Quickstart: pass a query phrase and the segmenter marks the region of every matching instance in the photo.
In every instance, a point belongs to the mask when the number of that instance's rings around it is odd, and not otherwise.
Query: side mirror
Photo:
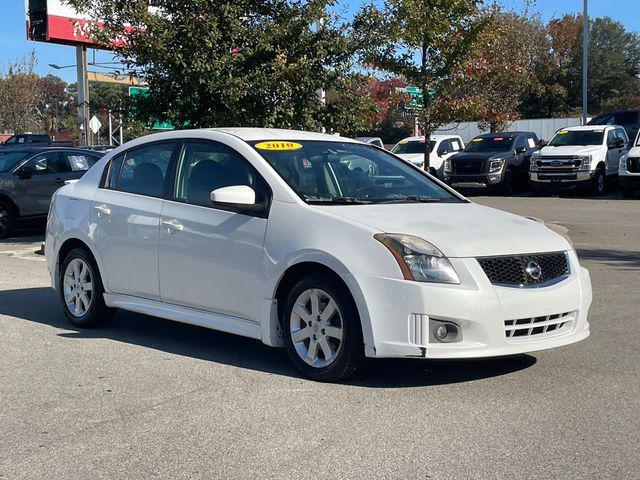
[[[515,151],[516,154],[519,154],[527,152],[527,148],[521,146],[516,148]]]
[[[211,192],[210,198],[213,203],[234,206],[250,206],[255,204],[255,191],[250,187],[241,185],[219,188]]]
[[[449,152],[448,150],[444,149],[439,151],[438,152],[438,156],[442,156],[448,154]]]
[[[29,179],[34,175],[36,171],[34,166],[32,165],[25,165],[19,172],[18,174],[21,179]]]

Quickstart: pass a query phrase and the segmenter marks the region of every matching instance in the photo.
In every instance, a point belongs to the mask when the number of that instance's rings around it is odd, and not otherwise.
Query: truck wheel
[[[500,193],[503,195],[508,196],[513,194],[515,189],[515,180],[513,172],[510,169],[505,172],[503,180],[500,185]]]
[[[595,172],[592,179],[592,183],[591,190],[594,195],[602,195],[606,192],[607,182],[606,176],[603,168],[598,168]]]
[[[300,280],[290,291],[283,310],[282,327],[285,347],[296,368],[307,377],[317,381],[332,382],[343,380],[351,376],[365,363],[364,348],[359,316],[353,301],[344,287],[327,275],[311,275]]]
[[[0,200],[0,238],[6,237],[10,232],[13,226],[14,218],[13,210],[10,204],[4,200]]]

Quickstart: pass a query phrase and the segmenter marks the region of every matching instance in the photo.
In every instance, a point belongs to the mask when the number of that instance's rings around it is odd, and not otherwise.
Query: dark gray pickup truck
[[[0,145],[4,147],[18,147],[33,146],[46,147],[50,146],[63,147],[73,147],[73,142],[67,141],[53,141],[48,134],[42,134],[24,133],[22,134],[17,134],[13,135],[3,142]]]

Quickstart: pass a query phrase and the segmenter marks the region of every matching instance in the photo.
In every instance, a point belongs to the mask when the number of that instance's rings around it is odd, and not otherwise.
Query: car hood
[[[568,241],[537,221],[473,203],[444,204],[398,204],[323,206],[316,207],[326,209],[331,213],[371,227],[381,232],[390,233],[410,234],[427,240],[438,248],[448,257],[473,257],[563,251],[570,249]]]
[[[510,154],[509,150],[506,152],[462,152],[452,156],[451,159],[453,162],[458,160],[463,161],[483,160],[508,157]]]
[[[540,151],[540,156],[573,155],[585,155],[595,153],[600,151],[605,147],[600,145],[601,146],[547,146],[543,147]]]

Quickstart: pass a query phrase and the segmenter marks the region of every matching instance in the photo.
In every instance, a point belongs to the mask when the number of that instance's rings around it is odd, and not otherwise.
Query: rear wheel
[[[595,195],[603,195],[606,191],[606,176],[603,168],[598,168],[594,173],[592,180],[591,192]]]
[[[293,287],[288,296],[283,313],[283,327],[285,347],[295,366],[306,376],[314,380],[331,382],[345,379],[353,375],[364,363],[363,341],[359,317],[353,301],[342,285],[328,276],[317,276],[304,277]]]
[[[103,296],[104,290],[98,269],[92,256],[84,248],[77,248],[70,251],[66,256],[60,268],[59,291],[64,313],[69,321],[75,326],[83,328],[91,328],[103,325],[112,317],[114,310],[109,308],[105,305]]]
[[[6,237],[10,232],[13,226],[14,221],[14,217],[13,210],[10,204],[4,200],[0,200],[0,238]]]

